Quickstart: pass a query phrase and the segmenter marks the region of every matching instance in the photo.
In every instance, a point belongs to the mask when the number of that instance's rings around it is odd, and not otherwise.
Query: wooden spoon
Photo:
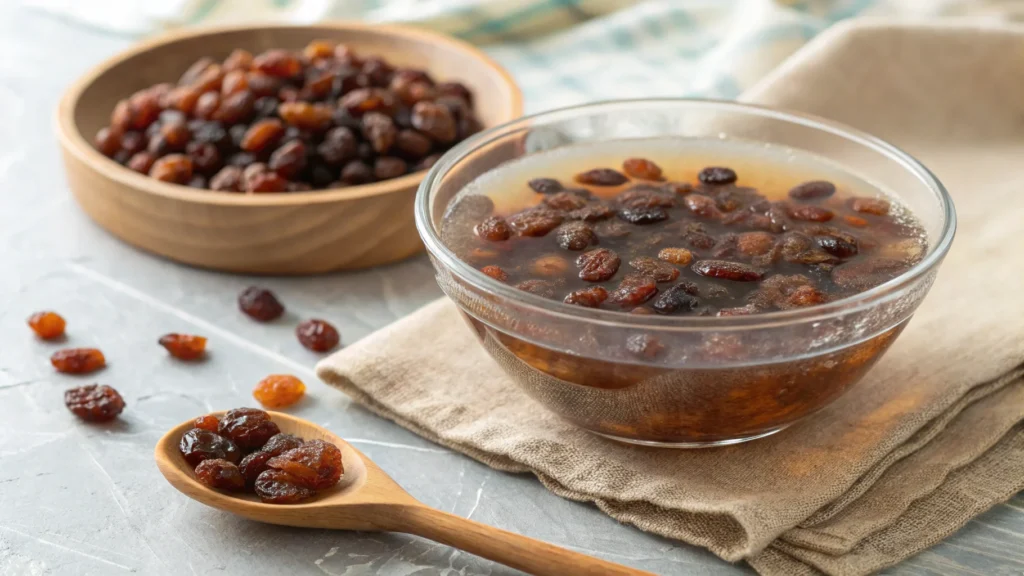
[[[344,474],[340,483],[307,502],[293,505],[264,504],[253,494],[231,494],[210,489],[196,480],[192,469],[180,454],[178,447],[181,436],[194,426],[191,420],[173,428],[160,439],[155,448],[155,459],[162,474],[179,491],[203,504],[257,521],[288,526],[347,530],[400,532],[417,535],[540,576],[610,576],[651,574],[571,551],[540,541],[482,524],[429,507],[414,499],[368,458],[338,436],[315,424],[283,413],[268,412],[282,431],[306,439],[321,439],[334,444],[342,451]]]

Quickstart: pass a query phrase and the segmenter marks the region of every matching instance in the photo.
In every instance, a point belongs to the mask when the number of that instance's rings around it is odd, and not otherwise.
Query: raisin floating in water
[[[283,471],[297,478],[299,484],[317,490],[325,489],[335,485],[340,479],[344,471],[341,452],[335,445],[318,439],[313,439],[300,446],[268,460],[267,465],[271,468]]]
[[[832,211],[822,207],[812,205],[792,207],[788,212],[789,216],[794,220],[818,222],[826,222],[832,219],[835,215]]]
[[[891,204],[886,200],[879,198],[855,198],[850,201],[850,207],[855,211],[862,213],[880,216],[884,216],[888,214],[890,209]]]
[[[267,469],[259,474],[254,484],[254,490],[263,503],[280,504],[291,504],[304,501],[316,495],[316,491],[300,484],[297,478],[281,470]]]
[[[664,209],[656,208],[620,208],[617,213],[619,218],[625,221],[633,224],[642,225],[651,224],[668,219],[668,214]]]
[[[658,292],[655,281],[651,278],[638,274],[628,274],[622,280],[617,288],[610,294],[609,301],[620,305],[626,308],[632,308],[644,303]]]
[[[858,247],[856,241],[847,235],[828,235],[826,236],[817,236],[816,240],[819,246],[826,252],[839,258],[850,258],[858,253]]]
[[[100,350],[93,348],[74,348],[60,350],[54,353],[51,357],[51,363],[59,372],[73,374],[81,374],[90,373],[105,367],[105,358],[103,354]]]
[[[228,411],[221,419],[218,430],[220,435],[230,440],[243,450],[252,450],[261,448],[269,439],[280,432],[279,426],[269,419],[269,415],[264,411],[251,408],[239,408]]]
[[[262,322],[268,322],[276,319],[284,313],[284,307],[271,291],[257,287],[249,287],[242,292],[238,299],[239,308],[247,315],[256,320]]]
[[[607,204],[602,202],[591,202],[581,208],[570,212],[566,216],[567,219],[576,220],[581,220],[587,222],[596,222],[607,219],[616,214],[615,210]]]
[[[685,206],[694,213],[702,217],[716,219],[721,218],[722,215],[714,199],[701,194],[689,194],[684,199]]]
[[[201,428],[193,428],[184,433],[179,443],[179,450],[186,461],[193,467],[208,459],[221,459],[236,463],[241,460],[241,452],[236,444],[229,439],[219,434]]]
[[[606,289],[600,286],[592,286],[592,287],[581,289],[570,293],[564,298],[563,302],[591,308],[597,307],[608,298],[608,293]]]
[[[44,311],[33,314],[29,317],[27,323],[36,335],[43,340],[51,340],[59,338],[64,335],[66,323],[64,319],[57,313],[50,311]]]
[[[325,352],[330,350],[337,346],[340,340],[340,336],[337,330],[329,323],[325,321],[317,319],[312,319],[301,322],[296,329],[296,334],[299,341],[303,346],[310,350],[318,352]]]
[[[667,262],[648,257],[638,257],[630,260],[629,265],[639,273],[652,279],[658,282],[667,282],[675,280],[680,274],[679,270]]]
[[[868,290],[897,276],[908,268],[907,263],[889,258],[876,257],[863,260],[850,262],[836,267],[831,273],[832,280],[840,287],[860,291]]]
[[[670,263],[682,266],[687,266],[693,261],[693,255],[691,251],[684,248],[664,248],[659,251],[658,258]]]
[[[772,248],[775,242],[775,237],[767,232],[746,232],[737,236],[737,250],[741,253],[748,256],[756,256],[768,253]]]
[[[569,268],[569,263],[563,257],[556,255],[548,254],[537,258],[530,264],[530,271],[537,275],[547,277],[556,277],[560,275]]]
[[[491,266],[486,266],[480,269],[483,273],[492,278],[501,282],[506,282],[508,279],[508,274],[502,268],[498,266],[490,265]]]
[[[253,397],[267,408],[282,408],[293,405],[303,397],[305,392],[305,385],[300,379],[290,375],[272,375],[261,380],[253,390]]]
[[[742,282],[750,282],[759,280],[763,277],[763,273],[757,269],[745,264],[721,260],[700,260],[692,266],[693,271],[702,276],[711,277]]]
[[[792,198],[798,200],[808,200],[826,198],[832,196],[836,191],[835,185],[827,181],[810,181],[801,184],[791,189],[788,194]]]
[[[628,338],[626,344],[626,349],[631,353],[641,358],[649,360],[654,359],[660,355],[664,350],[664,346],[656,337],[646,334],[636,334]]]
[[[528,181],[528,186],[537,193],[544,194],[553,194],[563,191],[564,187],[558,180],[550,178],[536,178]]]
[[[615,170],[607,168],[596,168],[576,175],[574,179],[580,184],[603,187],[619,186],[627,182],[628,178],[621,173]]]
[[[205,354],[205,350],[207,339],[204,337],[191,335],[171,333],[163,336],[159,339],[158,343],[166,349],[173,356],[181,360],[194,360],[200,358]]]
[[[662,169],[656,164],[650,160],[639,158],[629,158],[623,162],[623,171],[631,177],[646,180],[652,180],[656,181],[662,179]]]
[[[591,227],[580,221],[571,221],[561,225],[555,232],[556,240],[559,246],[564,249],[574,251],[578,251],[583,250],[589,246],[597,243],[598,239]]]
[[[543,297],[552,298],[556,295],[556,287],[552,282],[544,280],[534,279],[530,279],[519,283],[515,287],[520,290]]]
[[[93,384],[74,388],[65,391],[64,398],[65,404],[69,410],[81,419],[92,422],[103,422],[112,420],[120,414],[125,406],[125,402],[119,393],[110,386]]]
[[[726,167],[706,167],[698,174],[698,178],[703,184],[720,185],[731,184],[737,181],[738,177],[735,171]]]
[[[618,195],[615,200],[619,205],[628,208],[639,209],[662,208],[671,208],[675,206],[677,197],[675,194],[649,185],[640,185],[629,189]]]
[[[496,216],[491,216],[486,219],[475,227],[475,233],[482,238],[495,242],[507,240],[512,236],[512,230],[508,224],[503,218]]]
[[[229,491],[243,491],[245,487],[245,480],[236,464],[225,459],[205,459],[196,466],[195,471],[196,479],[201,483],[210,488]]]
[[[216,433],[219,428],[219,419],[215,416],[211,414],[197,417],[194,422],[194,428],[200,429]]]
[[[536,207],[522,211],[507,218],[507,222],[512,229],[522,236],[526,236],[537,237],[544,236],[564,221],[564,218],[561,214],[551,209],[540,207]]]
[[[694,284],[687,282],[683,282],[669,288],[660,294],[651,304],[652,308],[658,312],[664,314],[668,314],[680,311],[691,311],[697,309],[700,304],[700,300],[695,296],[696,288]]]
[[[544,198],[543,203],[553,209],[563,211],[571,211],[583,208],[587,204],[590,199],[589,192],[583,191],[567,190],[550,195]]]
[[[602,282],[608,280],[615,275],[620,265],[621,261],[619,257],[616,253],[609,249],[599,248],[580,255],[576,261],[576,265],[580,270],[578,275],[580,279],[591,282]]]

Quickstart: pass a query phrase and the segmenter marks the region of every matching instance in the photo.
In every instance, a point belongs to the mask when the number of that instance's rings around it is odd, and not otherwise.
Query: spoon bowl
[[[185,461],[178,448],[181,436],[195,425],[192,419],[172,428],[157,443],[154,454],[159,470],[172,486],[187,496],[205,505],[260,522],[299,527],[348,530],[401,532],[421,536],[533,574],[544,576],[617,576],[649,574],[465,519],[424,505],[408,494],[370,459],[332,432],[311,422],[281,412],[267,412],[282,432],[292,434],[305,440],[320,439],[334,444],[341,450],[344,473],[338,484],[301,503],[288,505],[262,503],[254,494],[221,492],[207,487],[196,479],[193,468]],[[220,419],[224,411],[212,413]]]

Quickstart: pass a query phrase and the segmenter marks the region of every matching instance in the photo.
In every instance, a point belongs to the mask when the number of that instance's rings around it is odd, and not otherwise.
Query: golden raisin
[[[310,319],[299,324],[296,329],[296,335],[301,344],[308,349],[318,352],[325,352],[334,348],[340,342],[340,336],[338,332],[332,325],[325,321],[317,319]]]
[[[481,268],[481,271],[485,274],[496,280],[503,282],[508,281],[508,275],[503,269],[498,266],[491,265]]]
[[[332,110],[327,105],[305,102],[283,102],[278,107],[278,114],[287,123],[302,129],[317,131],[323,130],[330,126],[333,116]]]
[[[51,311],[42,311],[34,314],[28,318],[28,324],[33,331],[41,338],[45,340],[51,340],[61,337],[65,331],[66,321],[58,314]]]
[[[253,61],[253,68],[274,77],[285,78],[291,78],[299,74],[302,69],[302,64],[296,56],[287,50],[279,49],[273,49],[265,52],[255,57]]]
[[[630,177],[647,180],[660,180],[662,176],[662,169],[656,164],[650,160],[639,158],[629,158],[623,162],[623,171]]]
[[[105,358],[103,354],[100,350],[93,348],[75,348],[59,350],[51,356],[51,363],[59,372],[73,374],[81,374],[93,372],[102,368],[105,366]]]
[[[305,386],[303,382],[291,375],[270,375],[259,382],[253,391],[253,397],[265,407],[274,409],[287,407],[296,403],[304,396]]]
[[[219,423],[219,419],[215,416],[211,414],[197,417],[194,422],[194,427],[200,429],[216,433],[218,431]]]
[[[334,55],[334,51],[335,47],[334,43],[328,40],[313,40],[304,48],[303,53],[305,57],[311,61],[332,58]]]
[[[691,251],[684,248],[664,248],[658,252],[658,258],[676,265],[685,266],[689,265],[693,259],[693,255]]]
[[[193,360],[202,357],[205,353],[205,349],[207,340],[205,337],[182,334],[171,333],[163,336],[159,339],[158,343],[166,349],[173,356],[182,360]]]
[[[850,201],[851,208],[857,212],[874,215],[883,216],[888,214],[890,209],[890,202],[884,199],[878,198],[855,198]]]

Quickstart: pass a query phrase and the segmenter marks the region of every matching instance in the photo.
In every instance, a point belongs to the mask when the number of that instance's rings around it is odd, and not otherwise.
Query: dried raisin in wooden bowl
[[[253,492],[225,492],[212,489],[200,483],[195,476],[195,466],[188,463],[179,451],[179,441],[184,433],[195,427],[196,419],[191,419],[168,431],[157,443],[154,454],[159,469],[174,487],[192,498],[215,508],[228,509],[237,514],[257,520],[264,520],[263,513],[268,507],[288,509],[280,513],[286,516],[294,514],[296,518],[295,525],[304,525],[298,519],[312,506],[357,491],[366,483],[367,465],[361,453],[341,438],[300,418],[279,412],[267,411],[271,421],[277,425],[281,432],[299,437],[304,441],[321,440],[335,445],[342,453],[343,476],[336,485],[321,491],[307,501],[287,506],[263,503]],[[218,418],[222,418],[226,411],[211,413]]]
[[[422,69],[439,81],[459,81],[472,91],[477,116],[485,128],[517,118],[523,109],[520,92],[508,73],[476,48],[449,37],[417,29],[352,23],[324,23],[304,26],[229,27],[180,32],[140,44],[99,65],[70,87],[59,104],[56,124],[70,188],[85,212],[108,231],[137,247],[186,264],[232,272],[297,275],[374,266],[404,259],[423,250],[413,222],[414,196],[424,171],[374,183],[321,191],[263,194],[220,193],[162,182],[133,171],[102,155],[92,144],[95,133],[109,123],[114,104],[137,91],[159,83],[176,81],[189,66],[204,56],[221,61],[237,48],[257,54],[270,49],[300,50],[312,41],[323,39],[345,44],[360,54],[380,57],[392,65]]]

